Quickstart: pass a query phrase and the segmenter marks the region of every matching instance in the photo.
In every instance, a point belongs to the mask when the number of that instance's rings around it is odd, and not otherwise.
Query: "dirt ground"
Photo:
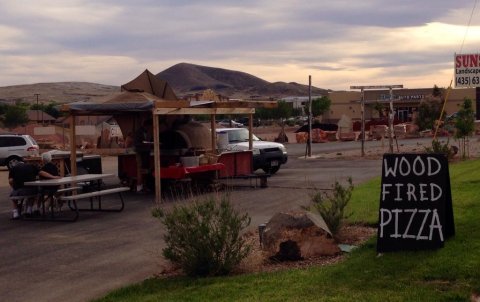
[[[404,144],[406,138],[398,138],[398,140],[394,140],[393,143],[394,152],[397,152],[397,145],[401,153],[411,153],[424,152],[426,147],[430,147],[430,145],[418,144],[411,145],[409,144]],[[263,140],[274,141],[278,137],[281,130],[280,126],[271,126],[265,127],[262,126],[254,128],[254,134]],[[382,146],[374,147],[370,147],[366,152],[366,158],[376,159],[381,158],[382,155],[389,150],[389,138],[384,138],[382,142]],[[467,140],[467,157],[472,158],[476,158],[480,157],[480,136],[473,136]],[[340,153],[336,152],[325,152],[320,155],[314,155],[314,157],[320,156],[323,158],[358,158],[359,156],[358,150],[347,150]],[[448,142],[450,146],[456,146],[460,150],[462,149],[462,142],[452,137],[439,136],[438,140],[444,143]],[[285,134],[287,135],[289,144],[296,143],[296,136],[295,131],[300,127],[296,126],[294,127],[285,127]],[[454,158],[458,160],[461,156],[460,151]]]
[[[138,282],[168,270],[159,253],[164,246],[163,237],[165,230],[150,213],[155,204],[153,196],[130,193],[125,194],[126,206],[122,213],[82,213],[79,220],[74,223],[54,223],[10,220],[11,210],[6,197],[9,193],[6,170],[0,170],[0,195],[4,197],[4,202],[0,203],[0,231],[0,295],[2,301],[88,301],[102,296],[116,288]],[[351,177],[356,185],[381,174],[381,156],[388,146],[387,140],[382,148],[380,142],[369,142],[369,158],[359,158],[359,142],[337,142],[312,145],[314,158],[304,158],[305,145],[295,143],[294,129],[287,129],[289,160],[274,176],[268,179],[268,188],[252,187],[252,183],[245,180],[229,192],[233,204],[240,211],[249,213],[252,219],[250,236],[257,248],[252,256],[259,264],[252,259],[250,265],[242,268],[243,272],[276,270],[288,267],[304,267],[312,265],[325,265],[342,260],[344,256],[308,260],[284,264],[264,262],[259,252],[257,226],[269,220],[275,213],[298,209],[309,202],[310,193],[313,188],[330,188],[334,180],[343,181]],[[340,241],[349,244],[355,244],[374,234],[375,229],[356,226],[350,226],[343,230],[345,235]],[[114,174],[111,178],[104,180],[110,184],[117,184],[117,157],[105,156],[102,160],[103,172]],[[398,140],[402,151],[409,149],[423,150],[425,141],[409,140]],[[254,128],[254,133],[265,139],[271,139],[278,135],[279,128]],[[470,155],[478,156],[479,140],[477,136],[470,140]],[[171,200],[164,203],[167,208],[180,202]]]

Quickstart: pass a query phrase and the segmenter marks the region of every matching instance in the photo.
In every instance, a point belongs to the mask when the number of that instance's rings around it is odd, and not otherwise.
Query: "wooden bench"
[[[75,194],[67,196],[60,196],[59,199],[65,201],[69,202],[69,207],[73,210],[76,206],[76,201],[83,199],[90,199],[90,208],[86,209],[78,208],[79,211],[96,211],[119,212],[124,209],[124,203],[123,198],[121,193],[131,189],[128,187],[118,187],[114,188],[106,189],[84,193],[79,194]],[[102,209],[101,197],[106,195],[110,195],[113,194],[118,194],[120,201],[120,207],[113,209]],[[95,208],[93,202],[96,198],[99,207]]]

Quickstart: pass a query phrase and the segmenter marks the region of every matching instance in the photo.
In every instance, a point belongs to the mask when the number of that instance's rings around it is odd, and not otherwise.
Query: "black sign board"
[[[444,241],[455,234],[448,164],[447,158],[442,154],[385,154],[383,158],[378,230],[377,239],[377,252],[384,252],[407,250],[439,249],[444,246]]]

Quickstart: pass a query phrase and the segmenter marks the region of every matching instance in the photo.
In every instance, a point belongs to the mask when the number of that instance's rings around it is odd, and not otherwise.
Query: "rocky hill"
[[[47,102],[54,101],[60,103],[68,103],[78,101],[88,101],[94,98],[111,94],[111,93],[120,91],[119,86],[112,86],[93,83],[81,82],[57,82],[53,83],[41,83],[24,85],[20,85],[0,87],[0,101],[4,101],[8,102],[19,101],[31,103],[35,103],[37,99],[37,93],[39,102]]]
[[[249,98],[253,97],[262,98],[277,98],[289,96],[308,96],[308,86],[295,83],[276,82],[272,83],[243,72],[184,63],[179,63],[157,74],[162,79],[166,80],[172,87],[177,95],[181,97],[188,94],[199,93],[206,89],[212,89],[218,93],[231,98]],[[57,82],[53,83],[42,83],[0,87],[0,101],[12,102],[17,101],[35,103],[38,97],[39,102],[46,102],[55,101],[59,103],[82,101],[86,101],[120,91],[119,86],[114,86],[83,82]],[[312,95],[325,95],[328,90],[312,87]],[[125,83],[137,76],[132,74],[131,79],[126,79]]]
[[[244,72],[230,70],[197,65],[186,63],[179,63],[157,74],[158,77],[167,81],[173,88],[178,95],[197,93],[207,89],[211,89],[223,95],[233,98],[266,97],[304,96],[308,96],[308,86],[295,83],[276,82],[272,83],[259,78]],[[312,87],[312,95],[319,95],[326,94],[327,90],[319,88]]]

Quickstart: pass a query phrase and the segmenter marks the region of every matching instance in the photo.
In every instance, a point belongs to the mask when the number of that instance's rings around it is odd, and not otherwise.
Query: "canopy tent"
[[[211,115],[212,150],[216,150],[215,123],[215,115],[220,114],[249,114],[250,149],[252,149],[252,124],[255,108],[272,108],[278,105],[273,101],[229,101],[225,102],[205,101],[190,101],[178,100],[169,85],[164,81],[156,79],[147,69],[142,74],[130,82],[122,86],[122,92],[110,95],[95,102],[81,102],[65,104],[61,107],[61,111],[66,112],[71,118],[70,136],[71,150],[72,174],[76,176],[76,150],[74,118],[79,115],[113,115],[117,121],[123,133],[128,133],[129,129],[135,130],[138,125],[145,119],[152,119],[153,125],[155,176],[155,197],[157,202],[161,202],[160,171],[160,125],[159,121],[160,115],[165,119],[175,119],[180,115]]]
[[[100,115],[108,115],[113,116],[120,128],[123,135],[125,136],[131,133],[135,133],[136,129],[142,124],[143,120],[151,118],[151,112],[154,107],[154,103],[160,101],[164,101],[156,96],[146,92],[136,92],[122,91],[124,92],[115,93],[95,100],[95,102],[77,102],[66,104],[61,107],[61,110],[69,112],[69,115],[74,116],[91,115],[89,116]]]
[[[131,81],[125,84],[121,85],[121,91],[140,92],[146,92],[153,95],[157,96],[159,98],[167,100],[178,100],[178,99],[170,85],[165,81],[158,78],[154,75],[147,69],[144,72]]]

